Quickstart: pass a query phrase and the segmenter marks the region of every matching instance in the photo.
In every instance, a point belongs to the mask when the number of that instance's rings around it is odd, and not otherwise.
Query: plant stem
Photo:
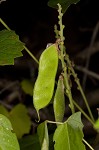
[[[62,9],[60,4],[58,4],[59,10],[58,8],[59,16],[58,15],[59,20],[60,32],[59,30],[60,38],[61,41],[60,44],[61,56],[61,60],[62,66],[64,73],[64,83],[66,88],[66,92],[70,102],[70,106],[72,113],[72,115],[75,111],[74,108],[72,95],[71,90],[68,79],[67,69],[66,64],[64,61],[64,52],[63,54],[64,50],[64,40],[63,31],[64,27],[62,23],[62,18],[63,14],[61,13],[61,9]]]
[[[37,64],[39,64],[38,60],[36,58],[29,50],[24,44],[23,46],[24,48],[27,52],[33,59]],[[0,21],[4,26],[7,30],[11,31],[11,30],[5,22],[0,18]]]
[[[47,123],[57,124],[62,125],[64,123],[60,122],[57,122],[46,120]]]
[[[80,91],[84,101],[88,110],[90,116],[94,123],[94,121],[95,121],[92,113],[88,103],[85,95],[82,88],[78,79],[77,78],[77,82],[79,90]]]
[[[92,150],[94,150],[90,144],[84,139],[83,138],[83,142]]]
[[[83,115],[84,115],[86,119],[88,119],[91,124],[94,125],[94,123],[92,119],[88,116],[78,104],[73,100],[73,104],[77,107],[75,108],[79,108],[77,109],[80,110]],[[66,95],[67,95],[66,91],[65,94]]]
[[[0,22],[4,25],[4,27],[10,31],[11,31],[11,30],[4,21],[0,18]]]
[[[82,109],[77,103],[73,100],[74,105],[79,109],[77,110],[80,110],[83,115],[84,115],[87,120],[89,120],[89,121],[93,126],[94,124],[94,123],[91,119]]]
[[[90,116],[93,122],[94,122],[94,117],[93,116],[90,108],[85,95],[81,86],[79,79],[78,80],[77,75],[74,70],[72,66],[72,64],[70,60],[68,55],[64,55],[66,56],[66,60],[71,70],[71,71],[76,83],[77,83],[78,87],[79,90],[82,96],[88,110]]]
[[[27,52],[34,60],[38,65],[39,63],[35,56],[29,51],[27,47],[23,45],[24,48]]]

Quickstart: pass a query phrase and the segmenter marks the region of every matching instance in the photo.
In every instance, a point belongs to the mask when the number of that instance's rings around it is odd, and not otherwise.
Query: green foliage
[[[26,136],[19,140],[20,148],[20,150],[41,150],[40,147],[38,136],[37,134],[33,134],[35,135],[30,135]]]
[[[33,86],[32,82],[29,81],[31,80],[24,79],[21,83],[22,88],[25,93],[31,95],[29,96],[33,96]]]
[[[55,44],[52,45],[46,49],[45,50],[41,55],[39,63],[39,72],[38,77],[35,84],[33,94],[33,100],[34,106],[38,113],[39,109],[40,109],[45,107],[50,101],[53,95],[54,90],[55,78],[57,70],[58,64],[58,52]]]
[[[19,39],[18,35],[16,35],[14,31],[3,30],[1,31],[0,32],[0,65],[13,65],[14,63],[14,58],[22,56],[21,50],[22,51],[23,49],[23,44]]]
[[[9,114],[7,109],[2,105],[0,105],[0,114],[2,114],[6,116],[8,118],[9,118]]]
[[[11,123],[8,118],[1,114],[0,115],[0,126],[1,126],[7,129],[8,130],[12,130],[12,126]]]
[[[64,88],[63,77],[62,74],[59,78],[57,87],[54,99],[53,105],[54,109],[55,121],[58,122],[62,122],[63,120],[65,109],[65,103],[64,92]]]
[[[9,120],[4,115],[0,114],[0,150],[20,150],[16,135],[14,135],[16,134],[12,132],[12,126]]]
[[[72,126],[74,128],[79,128],[82,132],[83,125],[81,121],[81,112],[77,112],[75,113],[69,117],[67,121],[66,122]]]
[[[57,5],[58,3],[62,6],[62,10],[64,14],[68,8],[71,4],[75,4],[79,2],[81,0],[49,0],[48,4],[50,7],[57,8],[58,9]]]
[[[42,123],[38,126],[37,131],[38,134],[41,147],[41,150],[46,150],[44,149],[49,150],[49,139],[48,135],[47,122],[46,121]]]
[[[29,133],[31,125],[30,117],[29,117],[27,113],[28,113],[27,110],[25,106],[21,104],[19,104],[13,108],[10,112],[10,116],[9,117],[11,121],[13,128],[18,138],[21,138],[24,134]]]
[[[53,140],[55,141],[54,149],[57,150],[61,150],[59,149],[64,150],[85,150],[85,147],[83,143],[82,142],[83,137],[82,126],[83,128],[81,121],[81,114],[82,113],[78,112],[74,114],[73,114],[67,121],[62,124],[63,125],[58,126],[54,134]]]
[[[97,119],[96,122],[95,122],[93,127],[95,127],[93,128],[99,132],[99,119]]]
[[[9,113],[3,106],[0,106],[0,108],[2,108],[0,111],[0,113],[8,117],[12,124],[13,129],[16,134],[18,138],[21,138],[24,134],[29,133],[31,125],[30,117],[29,117],[27,113],[28,113],[27,110],[27,109],[24,105],[20,104],[16,105]]]
[[[82,111],[86,118],[93,124],[95,129],[99,131],[99,121],[98,119],[94,125],[94,119],[81,86],[78,78],[74,71],[68,56],[66,53],[64,45],[64,39],[63,32],[64,26],[62,23],[62,17],[63,15],[61,5],[62,5],[64,13],[71,4],[76,4],[80,0],[50,0],[48,4],[52,7],[56,8],[58,3],[59,20],[58,25],[59,23],[59,32],[56,27],[55,30],[58,39],[56,43],[45,49],[45,50],[41,55],[39,63],[39,70],[38,77],[35,84],[33,92],[33,101],[34,105],[39,117],[39,110],[44,107],[48,105],[52,98],[54,91],[55,79],[57,71],[58,65],[58,54],[61,61],[62,69],[61,75],[59,78],[55,95],[54,100],[54,113],[56,122],[47,120],[42,123],[38,126],[37,131],[38,137],[37,135],[33,136],[29,136],[22,138],[23,135],[29,133],[31,125],[30,117],[28,116],[28,112],[25,106],[21,104],[16,105],[9,113],[3,106],[0,106],[0,113],[4,114],[5,116],[0,115],[0,150],[19,150],[19,147],[16,136],[20,139],[21,137],[20,144],[21,150],[29,149],[46,150],[52,149],[57,150],[85,150],[85,147],[82,141],[87,143],[83,138],[83,130],[82,132],[83,125],[81,121],[81,112],[73,113],[75,112],[74,103],[77,108]],[[0,31],[0,65],[14,65],[14,58],[22,56],[21,52],[23,48],[27,51],[34,60],[38,63],[38,61],[32,54],[23,44],[19,39],[15,32],[10,30],[0,17],[0,20],[2,23],[8,30]],[[71,74],[72,74],[77,84],[87,107],[90,117],[76,104],[72,97],[71,87],[69,83]],[[65,107],[64,94],[68,97],[72,114],[64,123],[62,123],[64,114]],[[52,140],[52,135],[50,139],[48,135],[47,123],[53,123],[58,125],[55,131],[53,138],[53,143]],[[24,91],[28,94],[32,95],[32,91],[33,87],[26,79],[21,84]],[[16,134],[12,133],[12,126]],[[87,145],[93,150],[93,148],[88,144]],[[6,116],[10,119],[10,121],[5,117]],[[51,143],[51,146],[48,144]]]

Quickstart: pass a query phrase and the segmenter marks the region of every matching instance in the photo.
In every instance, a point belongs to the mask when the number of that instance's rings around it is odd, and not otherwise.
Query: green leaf
[[[35,135],[30,135],[26,136],[19,140],[20,148],[20,150],[41,150],[40,147],[38,136],[37,134],[33,134]]]
[[[99,131],[99,120],[98,118],[94,124],[94,126],[93,126],[95,130]]]
[[[37,131],[38,134],[41,147],[41,150],[49,150],[49,141],[48,132],[47,125],[46,121],[42,123],[38,126]]]
[[[11,129],[12,131],[12,126],[9,120],[4,115],[0,114],[0,150],[20,150],[19,146],[15,133],[12,132]]]
[[[8,118],[1,114],[0,115],[0,126],[1,126],[7,129],[8,130],[12,130],[12,126],[11,123]]]
[[[77,112],[75,113],[69,117],[67,121],[65,122],[67,122],[74,128],[79,128],[82,132],[83,126],[81,119],[81,112]]]
[[[14,63],[14,58],[22,56],[21,50],[22,51],[23,49],[23,44],[19,39],[18,35],[16,35],[14,31],[3,30],[1,31],[0,32],[0,65],[13,65]]]
[[[53,140],[55,141],[55,145],[54,146],[55,150],[66,150],[64,149],[69,150],[85,150],[85,147],[83,143],[82,142],[83,137],[83,133],[81,129],[81,119],[77,116],[80,116],[79,113],[76,116],[75,114],[70,117],[72,118],[69,118],[66,122],[59,126],[57,128],[54,134]]]
[[[8,118],[9,118],[9,113],[7,109],[2,105],[0,105],[0,114],[2,114]]]
[[[63,76],[60,76],[58,82],[56,91],[53,104],[54,109],[55,121],[58,122],[62,122],[63,120],[64,113],[65,111],[65,102],[64,93],[64,89]]]
[[[33,94],[33,85],[31,81],[26,79],[24,79],[21,83],[22,88],[25,93],[30,95],[31,97]]]
[[[68,8],[71,4],[75,4],[79,2],[81,0],[49,0],[48,5],[49,6],[53,8],[58,8],[57,4],[59,3],[62,7],[62,12],[65,13]]]
[[[30,130],[31,125],[31,121],[29,115],[28,117],[28,113],[27,109],[24,105],[20,104],[19,104],[13,108],[9,114],[9,117],[13,127],[13,129],[19,139],[20,138],[25,134],[28,134]]]

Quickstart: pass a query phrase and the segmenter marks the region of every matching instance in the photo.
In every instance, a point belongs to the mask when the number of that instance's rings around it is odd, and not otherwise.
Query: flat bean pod
[[[53,95],[54,87],[55,83],[55,79],[58,65],[58,52],[56,44],[54,44],[52,45],[46,49],[45,49],[41,55],[39,62],[39,70],[37,79],[35,83],[33,94],[33,100],[34,106],[37,111],[37,113],[40,109],[45,107],[50,101]]]
[[[65,109],[65,103],[64,92],[64,88],[63,77],[61,74],[58,81],[57,88],[55,94],[53,105],[54,109],[55,121],[58,122],[62,122],[63,120]]]

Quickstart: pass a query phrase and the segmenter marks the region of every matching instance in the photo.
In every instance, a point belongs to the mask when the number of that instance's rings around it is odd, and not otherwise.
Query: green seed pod
[[[58,53],[57,46],[58,45],[54,44],[52,45],[46,49],[45,50],[41,55],[39,62],[39,71],[37,79],[34,87],[33,98],[34,106],[37,111],[37,113],[40,109],[45,107],[50,101],[53,95],[55,80],[58,64]]]
[[[63,77],[64,76],[60,75],[58,82],[56,91],[53,104],[54,109],[55,121],[58,122],[62,122],[63,120],[65,109],[65,103],[64,92],[64,88]]]

